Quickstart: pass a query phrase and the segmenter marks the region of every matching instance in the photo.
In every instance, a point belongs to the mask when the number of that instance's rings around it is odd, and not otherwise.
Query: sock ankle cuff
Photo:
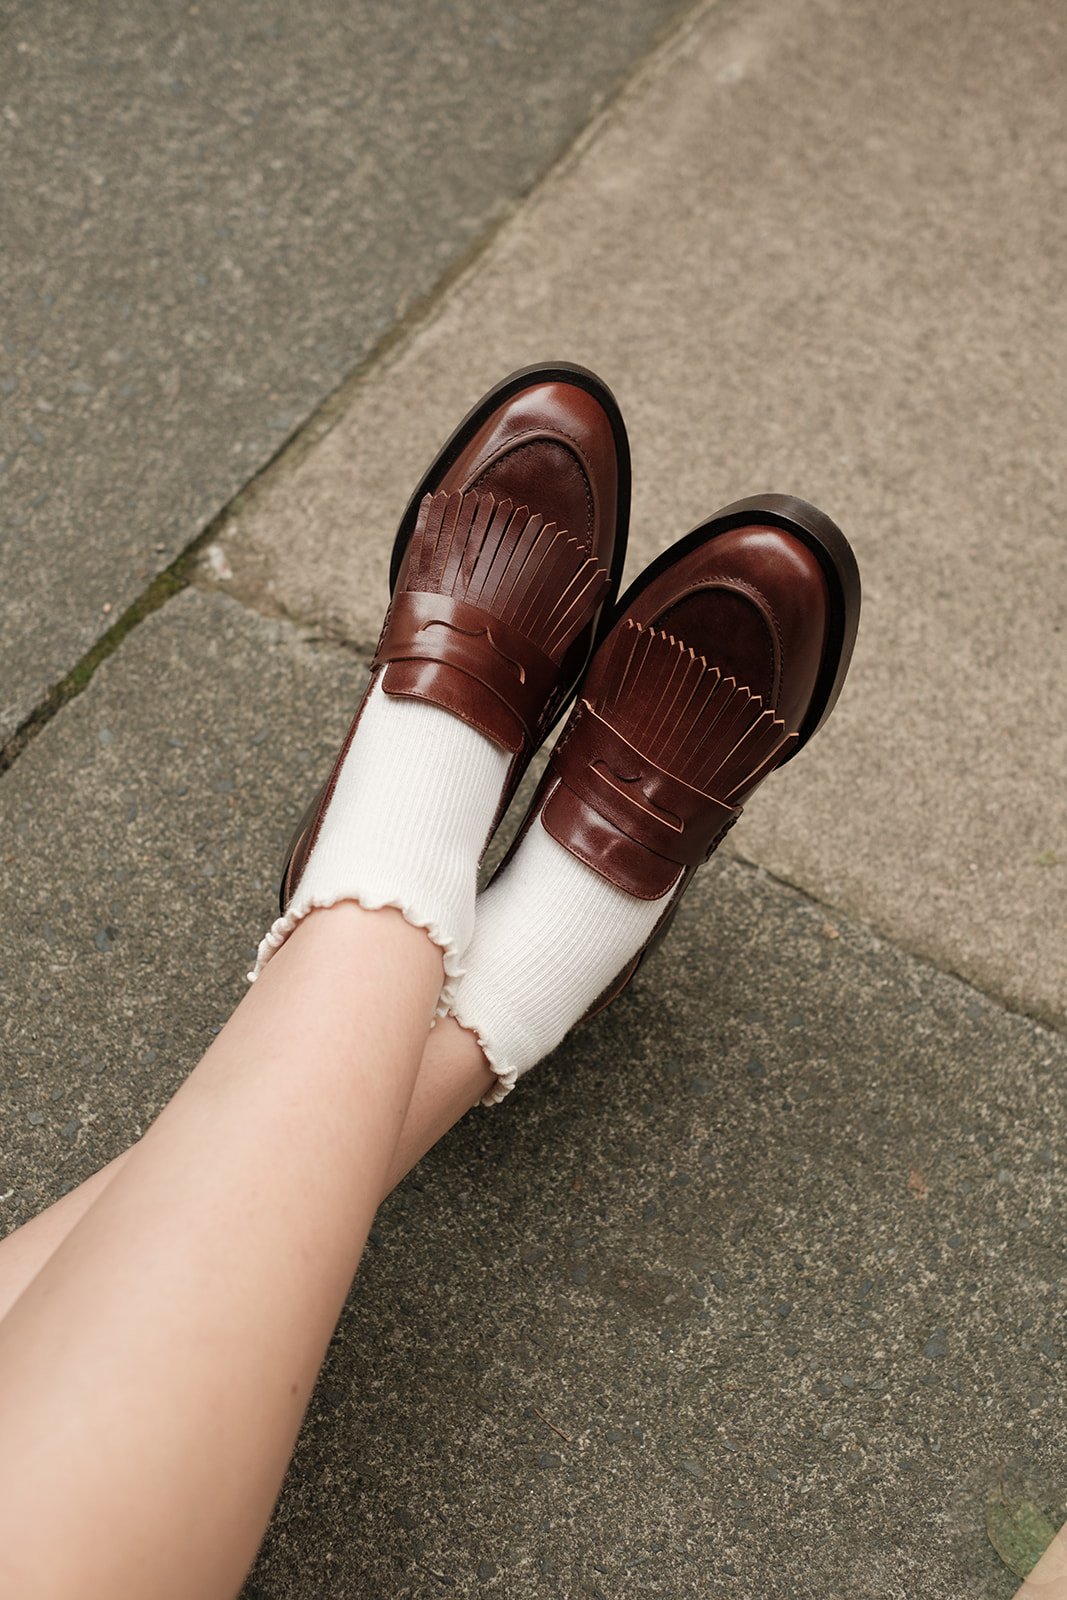
[[[471,976],[470,972],[461,972],[455,977],[446,977],[435,1017],[451,1017],[474,1037],[494,1077],[494,1082],[479,1102],[483,1107],[498,1105],[515,1087],[522,1070],[518,1064],[508,1059],[506,1040],[522,1028],[519,1020],[504,1013],[497,998],[486,1008],[476,989],[460,998],[460,979],[466,983]],[[476,1015],[495,1018],[496,1027],[483,1028],[475,1019]]]
[[[313,845],[291,901],[261,940],[249,982],[254,980],[308,912],[349,900],[369,911],[397,908],[408,923],[425,931],[442,952],[445,974],[454,979],[462,973],[461,961],[473,931],[477,871],[506,780],[510,757],[488,738],[439,706],[417,698],[386,695],[379,680],[374,680],[360,714],[359,723],[339,769]]]
[[[482,1104],[498,1104],[527,1070],[550,1053],[609,987],[647,941],[674,892],[651,902],[630,895],[605,879],[559,844],[536,818],[507,866],[477,901],[473,939],[466,955],[467,974],[444,985],[441,1007],[475,1036],[497,1081]]]
[[[255,982],[272,957],[302,920],[315,909],[327,909],[342,903],[353,903],[368,911],[396,909],[411,926],[426,932],[431,941],[441,950],[446,979],[457,983],[465,975],[461,956],[470,938],[459,939],[439,923],[431,913],[398,897],[388,898],[391,891],[346,889],[332,895],[317,895],[305,903],[294,900],[285,913],[276,918],[258,945],[254,968],[245,975],[249,983]]]

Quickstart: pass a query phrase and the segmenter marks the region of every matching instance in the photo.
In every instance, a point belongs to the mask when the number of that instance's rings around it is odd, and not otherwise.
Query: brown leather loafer
[[[505,809],[532,755],[575,693],[597,638],[601,614],[616,595],[625,555],[630,497],[630,454],[621,413],[609,389],[595,374],[576,366],[554,362],[517,371],[487,393],[462,421],[424,474],[402,518],[393,549],[390,574],[392,597],[375,654],[368,690],[380,678],[384,693],[432,701],[476,728],[512,755],[500,813]],[[298,825],[283,870],[279,898],[283,915],[305,868],[340,768],[359,721],[366,694],[325,784]]]
[[[769,495],[736,502],[705,522],[655,561],[627,591],[593,660],[519,836],[538,815],[549,835],[607,880],[631,895],[657,900],[674,891],[648,943],[595,1003],[589,1016],[614,999],[667,928],[693,875],[741,815],[743,802],[772,771],[793,757],[825,720],[839,695],[853,650],[860,608],[860,582],[855,556],[841,531],[818,509],[792,497]]]

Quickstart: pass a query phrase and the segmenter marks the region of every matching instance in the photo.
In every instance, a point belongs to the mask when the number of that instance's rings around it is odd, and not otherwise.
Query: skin
[[[496,1080],[473,1036],[452,1018],[438,1019],[425,1044],[413,1093],[403,1124],[381,1198],[385,1198],[418,1162],[483,1096]],[[127,1161],[134,1146],[120,1154],[44,1210],[0,1240],[0,1321],[21,1293]]]
[[[411,1084],[418,1030],[382,1039],[382,1020],[365,1012],[354,1034],[349,1000],[317,1018],[314,1061],[293,993],[307,965],[329,954],[301,930],[354,921],[341,942],[366,954],[377,927],[393,922],[377,971],[399,982],[410,951],[417,969],[408,994],[427,1019],[441,974],[431,946],[429,990],[421,981],[429,943],[393,913],[342,907],[310,916],[278,955],[194,1072],[142,1140],[0,1243],[0,1397],[8,1446],[10,1398],[32,1470],[28,1480],[19,1452],[6,1447],[0,1482],[0,1591],[40,1597],[136,1592],[158,1596],[235,1594],[254,1557],[278,1492],[322,1357],[360,1255],[375,1207],[494,1081],[476,1041],[450,1018],[425,1035]],[[1067,1525],[1016,1592],[1014,1600],[1067,1600]],[[247,1205],[254,1192],[279,1193],[283,1170],[303,1179],[296,1193],[287,1179],[285,1212],[299,1211],[277,1256],[274,1211]],[[157,1325],[163,1295],[175,1272],[196,1278],[193,1314]],[[315,1110],[323,1086],[340,1087],[352,1124],[348,1138],[334,1139]],[[248,1130],[232,1129],[234,1107],[251,1075],[263,1148],[250,1150]],[[135,1491],[138,1515],[116,1527],[108,1508],[110,1496]],[[294,1077],[312,1141],[302,1150],[286,1107],[293,1105]],[[265,1342],[277,1295],[283,1295],[291,1317],[281,1337]],[[218,1430],[225,1427],[227,1511],[221,1515],[217,1498],[220,1460]],[[248,1299],[242,1306],[222,1277],[239,1262]],[[165,1175],[178,1167],[178,1196],[194,1192],[175,1217]],[[198,1350],[187,1342],[192,1319],[203,1329],[211,1319],[211,1345]],[[73,1350],[63,1327],[69,1314],[89,1323]],[[136,1468],[148,1453],[160,1475],[147,1491]],[[293,1294],[293,1258],[314,1292]],[[311,1152],[324,1149],[329,1159],[322,1184]],[[284,1353],[290,1385],[278,1384],[275,1361]],[[82,1409],[73,1439],[64,1406]],[[184,1159],[198,1175],[195,1187],[181,1181]],[[64,1454],[61,1483],[53,1445],[61,1435]],[[118,1358],[105,1344],[117,1330],[123,1336]],[[344,1170],[349,1156],[363,1156],[363,1171]],[[156,1270],[151,1282],[138,1281],[145,1260]],[[302,1246],[309,1226],[315,1231],[311,1259]],[[148,1436],[138,1402],[151,1401]],[[63,1533],[57,1541],[56,1505],[64,1505]],[[364,1006],[385,991],[369,983]],[[204,1117],[210,1115],[212,1138],[204,1144]],[[179,1362],[176,1388],[167,1353]],[[110,1445],[101,1472],[100,1438]],[[194,1559],[198,1587],[188,1587]],[[322,1271],[311,1270],[325,1247]]]
[[[309,914],[270,963],[185,1082],[135,1147],[2,1246],[7,1311],[0,1322],[0,1592],[29,1600],[113,1600],[115,1594],[212,1600],[237,1593],[254,1558],[281,1486],[309,1397],[382,1196],[491,1081],[476,1043],[456,1027],[429,1028],[442,978],[440,951],[395,911],[368,912],[347,903]]]

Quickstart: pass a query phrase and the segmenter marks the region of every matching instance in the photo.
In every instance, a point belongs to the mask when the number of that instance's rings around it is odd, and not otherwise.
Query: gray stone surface
[[[279,1507],[246,1592],[248,1600],[318,1600],[325,1595],[659,1596],[687,1600],[739,1593],[785,1600],[1008,1600],[1015,1585],[984,1538],[983,1507],[1001,1488],[1024,1491],[1058,1522],[1065,1512],[1063,1377],[1067,1340],[1062,1202],[1067,1049],[1062,1038],[997,1006],[738,862],[700,877],[667,944],[622,1001],[576,1035],[497,1112],[472,1114],[384,1208],[310,1407]],[[142,625],[0,781],[4,818],[0,1117],[4,1131],[0,1215],[11,1226],[124,1147],[160,1108],[231,1007],[271,898],[277,850],[344,725],[362,676],[350,655],[219,599],[187,591]]]
[[[282,460],[247,502],[224,540],[238,593],[373,644],[382,610],[386,550],[409,491],[429,455],[483,386],[522,362],[562,354],[599,368],[616,389],[630,422],[636,471],[631,571],[720,504],[763,488],[787,489],[825,505],[854,540],[865,580],[865,609],[852,676],[835,716],[804,756],[759,792],[731,846],[1025,1011],[1067,1022],[1067,725],[1061,707],[1067,660],[1067,544],[1063,531],[1063,437],[1067,411],[1063,262],[1067,254],[1067,65],[1059,8],[1050,0],[931,7],[922,0],[730,1],[705,7],[522,210],[430,318],[359,383],[335,429],[300,459]]]
[[[0,19],[0,154],[3,334],[0,346],[0,483],[5,499],[0,540],[0,743],[129,603],[276,451],[295,427],[550,163],[686,2],[682,0],[619,0],[609,8],[586,0],[488,8],[468,0],[427,8],[411,0],[311,0],[297,7],[274,0],[202,0],[193,6],[36,4],[7,4]]]
[[[1,1191],[16,1190],[0,1211],[6,1224],[25,1220],[63,1182],[96,1169],[160,1110],[239,998],[262,923],[273,915],[276,871],[292,824],[339,743],[365,675],[342,651],[308,651],[293,628],[251,617],[231,602],[185,592],[134,632],[117,655],[101,667],[92,685],[35,740],[0,782],[4,842],[2,903],[10,914],[0,935],[0,979],[4,993],[0,1034]]]

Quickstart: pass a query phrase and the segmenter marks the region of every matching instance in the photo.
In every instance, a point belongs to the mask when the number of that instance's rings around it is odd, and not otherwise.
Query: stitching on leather
[[[566,747],[582,720],[577,711],[569,721],[561,737],[553,749],[553,758]]]
[[[566,440],[574,447],[582,480],[587,512],[586,534],[590,542],[590,550],[595,534],[595,508],[589,480],[592,470],[577,439],[563,430],[556,429],[530,428],[509,437],[499,454],[486,465],[478,477],[469,486],[476,490],[485,486],[489,473],[504,462],[509,455],[532,449],[538,443]]]
[[[672,599],[669,606],[653,624],[657,627],[663,627],[665,622],[684,600],[716,583],[720,584],[729,589],[743,591],[760,603],[760,609],[769,614],[778,648],[780,670],[776,674],[773,644],[770,648],[770,674],[772,686],[777,675],[778,682],[774,705],[777,710],[785,677],[785,656],[783,630],[775,609],[765,594],[746,580],[719,573],[708,575],[694,581]]]
[[[582,471],[583,484],[587,505],[588,530],[591,546],[595,533],[595,506],[592,494],[590,482],[592,471],[591,465],[587,459],[579,441],[564,429],[553,430],[572,444],[578,457],[579,465]]]
[[[542,425],[533,425],[508,436],[498,449],[496,460],[502,460],[513,443],[525,440],[531,441],[556,437],[569,441],[574,447],[581,465],[591,473],[592,469],[581,443],[576,437],[564,429]]]

